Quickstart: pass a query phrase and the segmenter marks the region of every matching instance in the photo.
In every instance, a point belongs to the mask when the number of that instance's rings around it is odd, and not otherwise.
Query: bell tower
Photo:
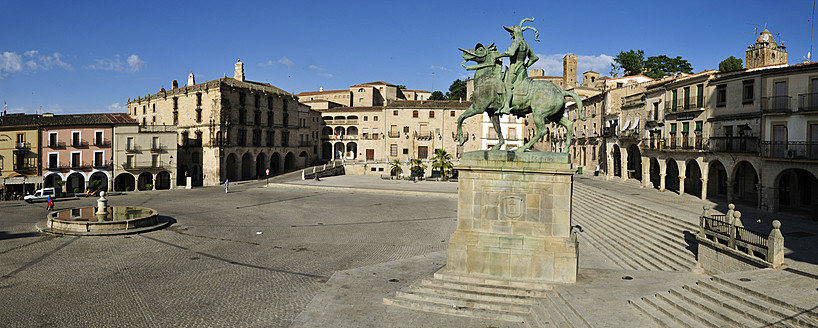
[[[765,29],[759,36],[755,43],[755,44],[748,46],[746,53],[746,68],[748,69],[758,67],[774,65],[787,64],[787,52],[785,46],[779,46],[773,37],[772,33]]]

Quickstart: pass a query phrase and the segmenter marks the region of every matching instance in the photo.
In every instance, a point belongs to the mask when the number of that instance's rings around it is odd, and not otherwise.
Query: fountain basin
[[[140,232],[160,227],[170,223],[160,218],[157,211],[149,208],[133,206],[108,206],[104,214],[97,214],[98,207],[86,207],[61,210],[49,213],[45,228],[41,229],[46,232],[65,234],[96,235],[126,234]]]

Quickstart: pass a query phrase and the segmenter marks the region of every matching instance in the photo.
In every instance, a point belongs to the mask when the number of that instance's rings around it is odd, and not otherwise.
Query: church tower
[[[567,54],[563,59],[563,84],[562,89],[567,90],[573,88],[577,86],[577,56],[573,54]]]
[[[772,33],[765,29],[759,36],[754,45],[747,46],[746,55],[746,68],[748,69],[758,67],[774,65],[787,64],[787,52],[785,46],[779,46],[774,39]]]

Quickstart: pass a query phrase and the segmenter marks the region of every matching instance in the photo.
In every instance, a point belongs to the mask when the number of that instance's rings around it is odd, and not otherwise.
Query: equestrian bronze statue
[[[498,137],[498,142],[491,150],[498,150],[505,142],[499,123],[499,115],[512,114],[522,118],[531,112],[536,129],[536,135],[516,151],[530,150],[533,144],[547,133],[545,126],[546,119],[566,127],[566,142],[562,152],[568,152],[572,136],[572,122],[564,115],[566,102],[565,97],[570,96],[576,102],[580,120],[586,120],[580,97],[576,93],[564,91],[550,81],[535,81],[528,77],[527,69],[538,59],[523,38],[522,32],[527,29],[535,30],[537,42],[538,33],[535,28],[521,25],[527,21],[533,21],[533,18],[524,18],[518,26],[505,27],[511,34],[513,41],[507,52],[500,53],[493,44],[487,47],[479,43],[472,49],[462,49],[464,62],[460,64],[468,70],[474,70],[474,89],[471,106],[458,118],[457,134],[460,146],[468,140],[462,135],[462,123],[466,118],[487,112]],[[509,57],[512,65],[503,72],[502,57]],[[468,61],[475,61],[477,65],[467,66],[463,64]]]

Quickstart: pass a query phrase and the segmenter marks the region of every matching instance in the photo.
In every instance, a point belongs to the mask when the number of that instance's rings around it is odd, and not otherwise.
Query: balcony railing
[[[16,142],[15,146],[17,150],[18,149],[30,149],[30,143],[26,142]]]
[[[166,167],[166,163],[163,161],[155,161],[157,162],[149,161],[143,162],[126,162],[122,164],[123,169],[129,170],[144,169],[161,169]]]
[[[708,146],[709,150],[716,152],[741,153],[753,153],[758,154],[760,151],[760,143],[758,137],[710,137],[708,140]]]
[[[799,112],[809,112],[818,111],[818,93],[808,93],[804,94],[799,94]]]
[[[401,134],[401,132],[397,131],[389,131],[388,134],[389,137],[392,138],[399,138]]]
[[[700,136],[693,135],[695,136],[676,136],[663,139],[663,149],[680,150],[704,150],[702,139]]]
[[[303,140],[301,141],[300,141],[299,145],[302,147],[310,146],[312,145],[309,140]]]
[[[64,142],[49,142],[48,144],[48,148],[64,148],[66,147],[66,143]]]
[[[414,132],[414,136],[416,139],[423,140],[428,140],[432,139],[432,132],[430,131],[416,131]]]
[[[704,110],[703,101],[700,105],[697,98],[677,99],[675,104],[671,101],[666,104],[666,111],[673,113],[682,111],[699,110]]]
[[[818,142],[794,141],[764,141],[762,144],[762,150],[761,155],[765,158],[796,159],[818,160]]]
[[[787,96],[774,96],[770,97],[762,97],[762,113],[787,113],[791,111],[791,97]]]
[[[24,172],[31,171],[37,168],[35,167],[37,166],[27,163],[17,163],[15,162],[13,166],[13,170],[16,172]]]
[[[94,141],[94,145],[100,147],[104,147],[109,146],[111,145],[111,141],[107,139],[95,139]]]
[[[129,147],[126,147],[125,151],[130,153],[133,152],[139,152],[141,149],[141,147],[137,145],[133,145]]]
[[[150,150],[153,152],[161,152],[167,150],[167,146],[160,144],[152,144]]]
[[[74,147],[86,147],[90,144],[86,141],[80,140],[75,140],[71,142],[71,146]]]

